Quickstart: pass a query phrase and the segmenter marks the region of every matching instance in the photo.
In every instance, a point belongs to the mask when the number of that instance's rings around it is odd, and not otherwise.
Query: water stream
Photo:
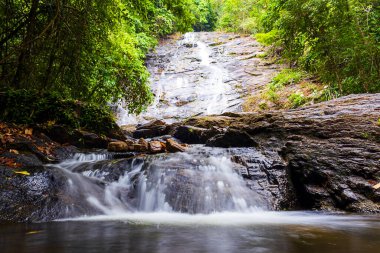
[[[6,246],[4,252],[148,252],[277,252],[293,253],[316,252],[352,253],[357,252],[376,252],[380,246],[380,219],[376,216],[362,216],[339,213],[298,212],[285,212],[273,211],[265,196],[251,189],[241,175],[244,166],[234,162],[232,157],[238,154],[253,154],[256,158],[260,157],[260,152],[252,148],[225,149],[204,147],[196,145],[184,153],[144,156],[127,159],[115,159],[109,154],[103,152],[77,154],[71,159],[51,167],[61,169],[66,174],[69,186],[68,191],[74,196],[78,196],[97,211],[83,215],[76,215],[67,211],[68,218],[60,219],[52,223],[31,224],[6,226],[0,232],[0,241]]]
[[[197,214],[207,214],[219,212],[230,212],[247,213],[260,210],[267,210],[269,205],[265,199],[257,193],[249,188],[238,170],[242,166],[231,161],[232,154],[241,152],[241,149],[233,149],[225,150],[217,148],[208,148],[196,145],[184,153],[167,154],[118,160],[112,160],[112,156],[105,154],[77,154],[71,159],[52,166],[65,172],[69,182],[68,190],[73,195],[81,194],[86,201],[104,215],[123,215],[133,213],[154,213],[159,212]],[[113,164],[125,161],[121,168],[125,171],[119,173],[119,178],[107,179],[110,174],[116,174],[111,168],[119,166]],[[99,182],[103,182],[106,186],[100,187]],[[256,152],[245,148],[245,152]]]
[[[65,208],[65,217],[51,223],[4,225],[0,231],[0,244],[4,253],[24,252],[280,252],[284,253],[341,252],[378,252],[380,247],[380,220],[378,216],[361,216],[338,213],[296,212],[274,212],[271,193],[265,190],[257,191],[242,174],[249,169],[232,158],[237,155],[251,155],[251,167],[258,171],[266,162],[263,154],[253,148],[219,149],[195,145],[182,153],[139,156],[127,159],[117,159],[111,154],[104,151],[81,153],[59,164],[48,165],[48,169],[56,169],[64,174],[67,198],[77,198],[83,203],[81,211],[69,203]],[[157,65],[158,58],[151,59],[156,64],[149,65],[152,76],[152,88],[155,94],[155,101],[144,115],[134,116],[119,107],[119,124],[143,123],[155,117],[171,122],[197,114],[216,114],[228,111],[239,111],[240,95],[231,83],[230,73],[222,63],[226,53],[212,48],[209,43],[202,41],[197,33],[188,33],[178,42],[158,48],[155,57],[166,59],[169,48],[171,62]],[[266,178],[265,173],[261,172],[260,178]]]
[[[230,73],[223,65],[223,59],[228,57],[228,50],[221,51],[217,49],[210,47],[209,44],[202,40],[201,35],[197,33],[186,33],[181,40],[173,42],[173,44],[163,46],[157,49],[158,51],[148,63],[148,68],[151,74],[151,85],[153,93],[155,97],[154,101],[147,111],[138,116],[129,114],[128,111],[119,106],[118,110],[119,118],[118,124],[122,125],[144,123],[152,119],[161,119],[170,123],[195,115],[201,115],[220,114],[224,112],[240,111],[241,101],[239,91],[232,86]],[[165,59],[164,63],[161,65],[159,59]]]

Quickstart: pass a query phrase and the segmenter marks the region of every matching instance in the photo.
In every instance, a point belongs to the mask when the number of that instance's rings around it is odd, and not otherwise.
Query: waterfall
[[[205,214],[221,212],[234,212],[247,213],[260,210],[267,210],[268,206],[265,199],[247,186],[243,178],[239,173],[242,166],[231,160],[232,155],[230,151],[217,148],[208,148],[196,145],[184,153],[165,154],[127,159],[113,160],[107,160],[107,155],[78,154],[73,158],[55,166],[66,172],[70,179],[69,188],[71,195],[80,194],[86,202],[101,213],[107,215],[118,215],[128,213],[147,213],[160,212],[198,214]],[[112,173],[115,180],[108,179]]]
[[[196,115],[202,114],[205,115],[218,114],[229,111],[238,111],[241,103],[239,93],[230,84],[231,79],[229,71],[224,67],[223,62],[226,52],[221,52],[209,46],[209,42],[202,41],[202,33],[186,33],[181,40],[175,41],[158,47],[152,59],[147,61],[148,69],[151,75],[150,81],[154,99],[153,103],[148,107],[147,111],[138,116],[129,114],[127,110],[123,108],[126,106],[121,102],[117,109],[119,125],[124,125],[141,123],[145,123],[153,119],[160,119],[170,123]]]

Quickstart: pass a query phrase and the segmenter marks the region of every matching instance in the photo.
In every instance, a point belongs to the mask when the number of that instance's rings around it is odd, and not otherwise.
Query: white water
[[[226,212],[249,213],[268,209],[268,202],[248,187],[239,172],[241,165],[231,162],[231,155],[225,150],[194,146],[185,153],[180,153],[151,156],[126,160],[109,160],[111,156],[104,154],[78,154],[72,158],[59,164],[50,166],[61,169],[68,179],[66,192],[72,197],[79,197],[99,213],[112,217],[141,213],[169,213],[206,214]],[[109,177],[114,178],[119,175],[118,180],[107,181]],[[121,170],[126,172],[122,174],[114,174]],[[122,165],[114,165],[122,161]],[[72,209],[68,205],[68,212]]]
[[[73,196],[80,194],[81,198],[98,211],[99,215],[84,216],[67,219],[63,219],[59,221],[121,221],[134,224],[147,224],[185,226],[237,226],[280,225],[295,225],[315,227],[325,227],[334,229],[361,228],[370,227],[371,217],[351,216],[340,214],[328,214],[308,212],[276,212],[268,210],[265,201],[253,191],[246,186],[244,181],[238,173],[238,165],[230,161],[229,153],[221,149],[213,149],[196,146],[185,153],[170,154],[166,156],[149,157],[144,160],[134,160],[129,166],[125,168],[126,172],[116,181],[109,183],[103,189],[91,180],[102,179],[104,171],[83,171],[79,173],[74,172],[77,167],[85,165],[90,167],[98,162],[103,162],[110,157],[103,154],[80,154],[56,166],[65,171],[69,176],[69,190]],[[253,150],[246,150],[250,152],[256,152]]]
[[[256,211],[247,213],[239,212],[220,212],[208,214],[196,214],[194,215],[182,213],[164,212],[144,212],[116,214],[112,215],[85,216],[72,219],[63,219],[59,221],[73,220],[74,221],[125,221],[129,223],[140,224],[155,224],[183,226],[193,225],[200,226],[246,226],[269,225],[296,225],[318,227],[343,228],[351,228],[370,227],[372,221],[370,217],[356,216],[348,216],[340,214],[329,214],[306,212],[284,212],[262,211]]]
[[[218,114],[237,109],[233,107],[235,102],[230,102],[227,96],[236,93],[229,83],[224,82],[229,79],[229,73],[223,66],[214,60],[215,56],[210,56],[213,54],[223,55],[225,53],[215,52],[204,42],[199,39],[198,33],[187,33],[182,40],[178,42],[169,63],[165,63],[165,68],[160,72],[154,68],[150,67],[151,77],[151,87],[155,97],[154,101],[145,112],[138,116],[129,114],[127,110],[123,109],[123,103],[118,108],[118,124],[121,125],[144,123],[152,119],[161,119],[169,123],[195,115],[203,114],[204,115]],[[193,47],[187,48],[183,45],[193,45]],[[190,58],[195,60],[187,60]]]

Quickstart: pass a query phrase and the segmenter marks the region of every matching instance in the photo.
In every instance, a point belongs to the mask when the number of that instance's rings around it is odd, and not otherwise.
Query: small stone
[[[138,142],[138,144],[139,144],[145,148],[145,150],[148,150],[149,146],[148,142],[143,138],[140,138]]]
[[[152,153],[160,153],[165,151],[165,146],[161,145],[164,144],[159,141],[152,141],[150,142],[149,143],[149,152]]]
[[[129,145],[125,142],[121,141],[118,141],[114,142],[110,142],[108,145],[108,151],[113,152],[125,152],[129,150]]]
[[[179,143],[172,139],[167,139],[166,142],[166,147],[167,151],[172,152],[182,152],[186,151],[186,146],[184,145],[179,144]]]
[[[145,145],[137,144],[133,144],[132,149],[133,147],[133,151],[140,152],[144,152],[148,151],[147,147]]]

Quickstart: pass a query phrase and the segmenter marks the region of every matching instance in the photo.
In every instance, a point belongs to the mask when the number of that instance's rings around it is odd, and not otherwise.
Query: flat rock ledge
[[[279,202],[278,209],[308,209],[328,211],[344,211],[366,213],[380,213],[380,190],[375,187],[380,181],[380,94],[363,94],[349,96],[295,110],[260,113],[226,113],[222,115],[191,118],[181,123],[172,126],[171,134],[183,142],[192,144],[199,143],[217,147],[256,147],[273,162],[265,169],[268,179],[281,195]]]

